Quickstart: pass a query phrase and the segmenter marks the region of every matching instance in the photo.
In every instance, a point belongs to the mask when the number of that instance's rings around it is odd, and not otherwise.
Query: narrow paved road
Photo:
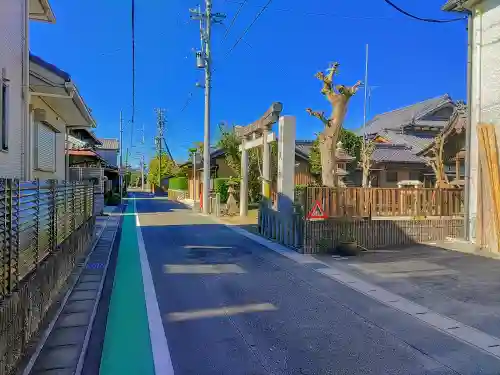
[[[101,365],[101,375],[130,374],[154,374],[154,359],[163,354],[164,365],[168,365],[168,355],[162,339],[164,331],[174,372],[178,375],[336,374],[493,374],[500,366],[496,359],[427,326],[404,314],[374,301],[314,271],[314,263],[306,267],[280,255],[205,217],[193,213],[179,204],[159,199],[147,199],[147,194],[138,194],[134,204],[129,203],[123,229]],[[154,311],[148,303],[154,294],[140,265],[141,236],[136,236],[134,208],[137,212],[161,320],[154,320]],[[155,375],[165,375],[173,372],[164,371]],[[413,344],[417,336],[420,344]]]

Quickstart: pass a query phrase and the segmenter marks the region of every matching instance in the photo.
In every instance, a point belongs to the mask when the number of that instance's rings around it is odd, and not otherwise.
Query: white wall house
[[[30,55],[29,44],[29,20],[42,22],[55,23],[55,19],[48,0],[0,0],[0,177],[18,178],[28,180],[36,178],[65,180],[68,175],[65,147],[65,139],[69,128],[95,127],[95,123],[88,109],[68,74],[38,57]]]
[[[29,94],[27,94],[29,77],[29,19],[44,22],[54,23],[55,19],[49,4],[47,0],[0,0],[0,7],[0,177],[12,177],[27,178],[29,174],[27,163],[29,152],[25,146],[29,139],[28,128]]]
[[[470,177],[467,187],[467,198],[468,209],[466,215],[469,223],[468,238],[474,242],[475,238],[476,218],[478,210],[477,193],[481,184],[478,174],[478,148],[477,125],[483,123],[490,123],[495,125],[497,137],[497,142],[500,138],[500,0],[450,0],[444,5],[443,10],[450,11],[465,12],[469,14],[469,24],[468,28],[469,38],[468,100],[468,104],[470,108],[470,122],[468,130],[471,144],[468,148],[468,166],[466,166],[466,175],[468,170]]]
[[[30,114],[30,134],[31,156],[29,161],[31,173],[30,179],[34,178],[63,180],[68,179],[68,162],[66,152],[66,139],[71,129],[82,129],[95,127],[95,122],[88,108],[71,79],[70,75],[37,56],[30,55],[30,95],[31,99]]]

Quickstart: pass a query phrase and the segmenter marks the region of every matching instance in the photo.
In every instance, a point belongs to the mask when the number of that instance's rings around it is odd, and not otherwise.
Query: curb
[[[106,259],[106,262],[96,298],[96,303],[95,303],[92,311],[87,329],[79,358],[77,364],[76,369],[74,375],[81,375],[84,365],[84,361],[87,353],[88,347],[98,308],[100,303],[105,282],[111,257],[113,250],[113,248],[117,234],[120,229],[120,221],[116,230],[113,235],[110,245],[110,250]],[[123,207],[120,207],[120,211],[123,212]],[[110,216],[113,216],[109,214],[108,221]],[[116,210],[111,213],[114,214]],[[89,259],[91,254],[89,254]]]
[[[111,215],[102,215],[106,217],[105,224],[100,232],[96,237],[91,245],[90,250],[74,276],[74,280],[67,290],[61,301],[60,305],[49,324],[41,336],[32,355],[20,374],[25,375],[30,375],[44,347],[58,320],[67,304],[68,300],[73,292],[79,281],[81,276],[87,265],[95,249],[106,229]],[[83,346],[77,364],[77,371],[75,375],[80,374],[83,367],[83,360],[85,357],[90,336],[91,330],[99,302],[107,269],[109,262],[109,256],[107,262],[96,300],[96,301],[85,336]],[[111,246],[113,246],[116,235],[119,229],[119,225],[114,235],[112,241]]]

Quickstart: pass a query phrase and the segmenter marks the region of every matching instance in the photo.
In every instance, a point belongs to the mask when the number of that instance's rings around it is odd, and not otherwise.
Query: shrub
[[[228,178],[217,178],[215,179],[214,180],[214,191],[220,195],[220,199],[221,203],[226,203],[228,198],[228,191],[229,185],[228,183],[230,179]]]
[[[169,183],[168,188],[174,190],[178,190],[187,191],[188,189],[188,181],[187,177],[174,177],[169,179]]]
[[[106,204],[110,206],[115,206],[119,205],[121,200],[120,198],[120,194],[118,193],[114,193],[109,197],[108,198]]]

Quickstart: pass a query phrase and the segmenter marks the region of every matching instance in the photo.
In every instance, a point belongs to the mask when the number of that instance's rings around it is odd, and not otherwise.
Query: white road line
[[[155,290],[150,267],[146,251],[139,218],[137,211],[137,202],[134,198],[134,211],[136,218],[136,225],[138,244],[142,274],[149,328],[153,357],[155,371],[155,375],[174,375],[174,371],[171,358],[167,340],[163,325],[162,319]]]
[[[284,246],[249,232],[243,229],[226,224],[220,220],[214,220],[230,229],[300,264],[304,265],[310,263],[322,263],[326,267],[314,270],[354,290],[390,307],[407,314],[427,325],[475,348],[481,350],[500,360],[500,338],[491,335],[431,310],[414,302],[404,298],[385,289],[377,285],[365,281],[339,269],[334,266],[318,260],[310,255],[298,253]]]

